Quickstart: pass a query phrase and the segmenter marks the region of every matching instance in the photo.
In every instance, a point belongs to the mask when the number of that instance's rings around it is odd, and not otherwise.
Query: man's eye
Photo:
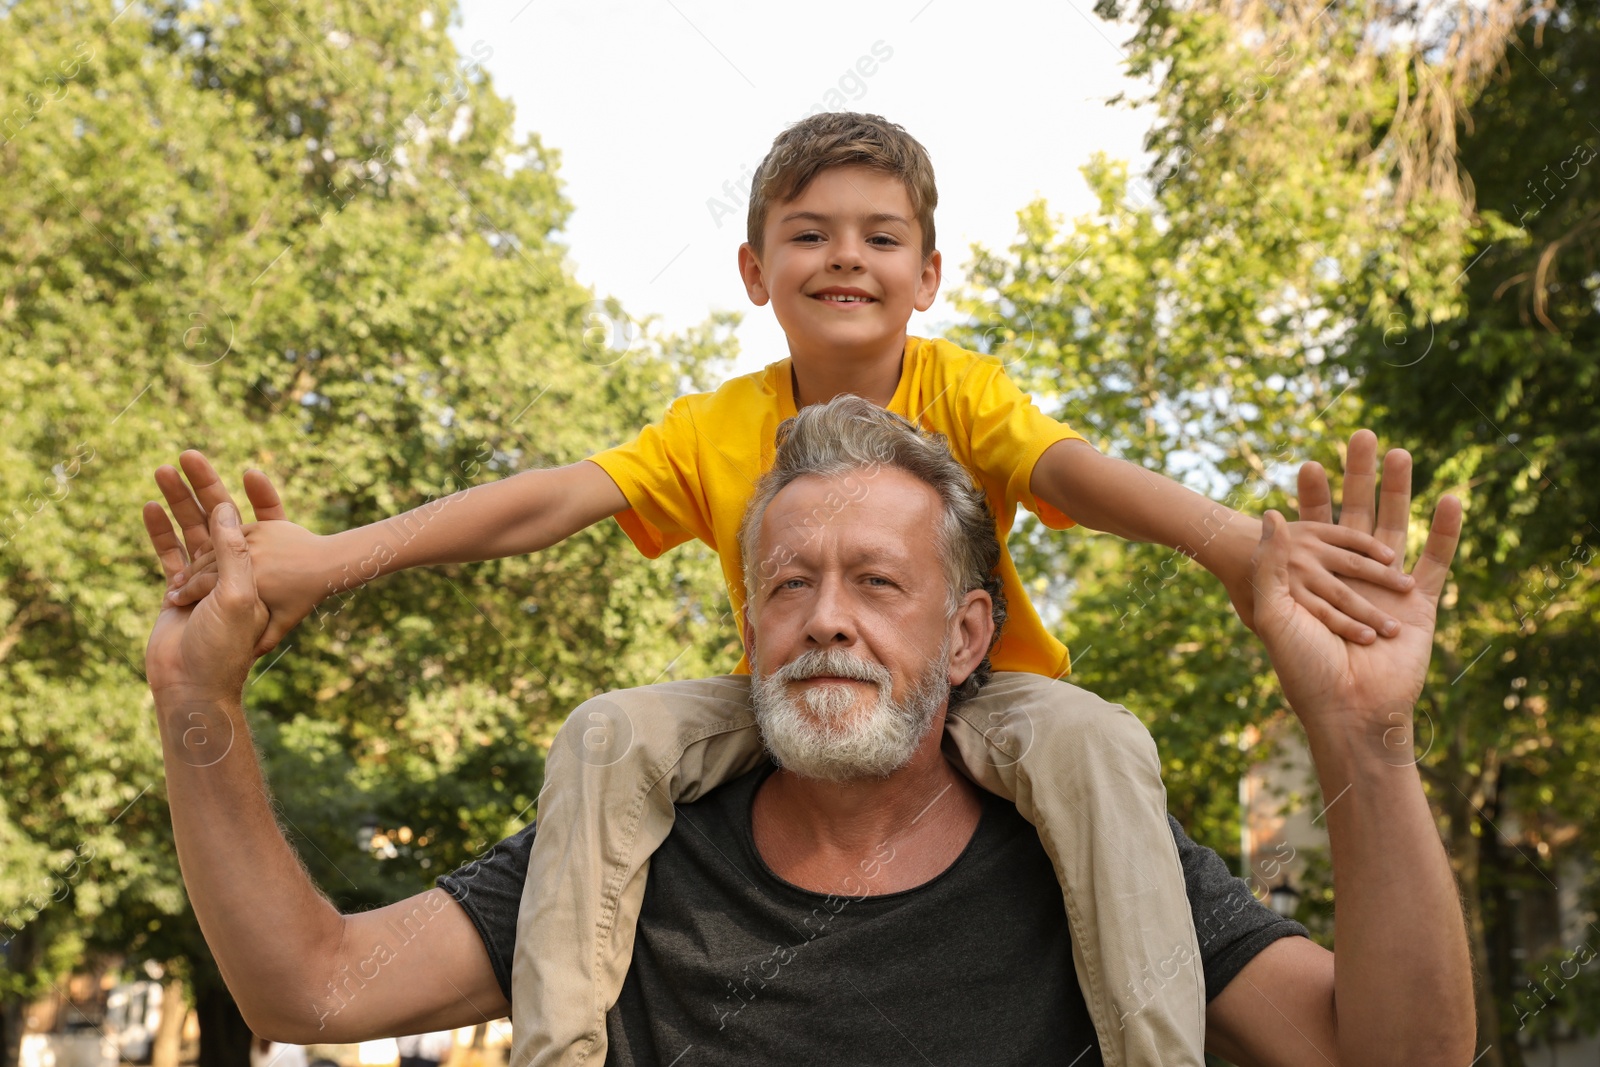
[[[877,587],[887,587],[892,586],[893,582],[881,576],[868,576],[865,581]]]
[[[799,588],[804,585],[804,580],[797,578],[790,578],[778,584],[777,589],[790,589]]]

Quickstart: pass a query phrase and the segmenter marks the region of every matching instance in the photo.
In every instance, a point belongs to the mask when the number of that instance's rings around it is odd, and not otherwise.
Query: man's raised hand
[[[244,473],[243,483],[257,521],[241,528],[252,557],[257,591],[269,610],[269,622],[254,652],[259,657],[274,649],[294,626],[304,619],[326,596],[326,582],[315,565],[327,555],[323,538],[289,521],[276,488],[265,473],[251,468]],[[217,559],[207,534],[207,516],[216,505],[231,499],[212,465],[200,452],[189,450],[180,455],[181,473],[169,465],[157,469],[155,477],[190,546],[190,559],[176,571],[168,571],[168,604],[181,607],[199,602],[211,592],[218,582]]]
[[[194,607],[180,607],[164,603],[146,648],[147,679],[159,702],[173,702],[174,706],[238,701],[255,656],[253,651],[266,626],[268,610],[258,597],[237,510],[225,496],[212,507],[206,524],[184,527],[189,550],[202,543],[215,548],[219,574],[213,590]],[[152,544],[168,579],[181,568],[186,554],[161,504],[151,501],[144,506],[143,519]]]
[[[1252,559],[1252,580],[1256,601],[1255,629],[1264,642],[1288,700],[1309,731],[1316,727],[1351,728],[1385,737],[1396,725],[1395,712],[1408,716],[1421,691],[1431,653],[1437,603],[1459,540],[1462,510],[1458,499],[1446,494],[1436,508],[1427,542],[1410,575],[1414,582],[1405,590],[1351,578],[1352,589],[1399,622],[1399,631],[1388,639],[1365,645],[1336,634],[1325,621],[1294,598],[1290,578],[1294,551],[1282,515],[1269,510],[1263,524],[1263,536]],[[1357,461],[1347,482],[1341,525],[1372,535],[1394,551],[1393,572],[1403,572],[1411,493],[1411,459],[1403,450],[1392,450],[1385,458],[1382,496],[1375,515],[1371,504],[1375,479]],[[1325,471],[1311,462],[1301,469],[1302,517],[1325,522],[1332,516]]]

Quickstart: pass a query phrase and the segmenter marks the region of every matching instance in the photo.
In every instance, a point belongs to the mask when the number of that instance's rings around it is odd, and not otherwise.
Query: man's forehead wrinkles
[[[818,566],[833,563],[849,567],[866,565],[909,570],[913,561],[900,535],[885,530],[885,536],[873,538],[867,542],[857,539],[841,545],[836,538],[813,537],[787,544],[780,540],[773,545],[780,566],[786,563],[810,566]]]

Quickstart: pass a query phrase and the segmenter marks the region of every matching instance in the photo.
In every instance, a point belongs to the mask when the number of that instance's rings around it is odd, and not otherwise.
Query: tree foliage
[[[0,992],[14,1000],[44,991],[81,951],[98,947],[208,967],[175,866],[142,653],[161,589],[137,510],[154,493],[151,472],[189,446],[206,450],[233,484],[246,464],[268,470],[282,486],[292,518],[324,533],[372,521],[517,470],[573,462],[638,430],[687,385],[703,385],[734,351],[726,317],[674,338],[641,327],[576,283],[558,236],[570,210],[557,181],[558,155],[535,136],[514,136],[511,109],[481,69],[493,46],[479,40],[460,54],[426,3],[300,5],[253,3],[10,4],[0,14],[0,174],[8,190],[0,205],[0,407],[7,427],[0,450],[0,901],[10,939]],[[723,594],[703,552],[651,566],[609,522],[537,557],[400,575],[332,601],[260,665],[245,696],[286,827],[318,880],[342,907],[397,899],[526,822],[540,788],[542,743],[574,704],[604,688],[727,669],[734,633],[711,617]],[[363,821],[394,845],[394,859],[356,847]]]
[[[1039,393],[1103,444],[1222,498],[1293,507],[1289,460],[1332,460],[1335,444],[1361,423],[1415,452],[1421,510],[1448,490],[1467,503],[1467,524],[1418,721],[1423,775],[1468,906],[1485,1063],[1520,1064],[1524,1041],[1597,1023],[1595,933],[1600,720],[1594,711],[1596,468],[1597,196],[1593,97],[1599,26],[1592,5],[1182,4],[1148,0],[1134,7],[1129,69],[1154,79],[1150,175],[1130,181],[1119,166],[1099,160],[1085,172],[1100,207],[1067,227],[1038,204],[1021,213],[1019,240],[1003,255],[979,252],[967,301],[977,342],[1011,354]],[[1161,740],[1175,811],[1208,812],[1199,832],[1225,851],[1236,813],[1216,785],[1257,754],[1238,750],[1274,712],[1256,647],[1226,620],[1218,590],[1147,548],[1059,536],[1030,545],[1024,571],[1054,584],[1081,678],[1138,708]]]

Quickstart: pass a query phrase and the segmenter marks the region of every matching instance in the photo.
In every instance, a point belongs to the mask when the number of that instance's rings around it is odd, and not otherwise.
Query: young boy
[[[755,484],[771,463],[776,432],[801,407],[852,392],[947,436],[951,450],[986,492],[1003,546],[1020,503],[1056,530],[1075,524],[1180,548],[1218,575],[1247,624],[1254,602],[1247,574],[1260,525],[1155,474],[1099,454],[1073,430],[1043,415],[990,358],[905,333],[911,310],[927,310],[938,289],[942,261],[934,243],[935,184],[925,149],[899,127],[874,116],[835,112],[811,117],[781,133],[758,171],[738,265],[753,303],[772,305],[788,339],[790,357],[703,394],[680,398],[633,442],[565,468],[527,472],[365,528],[323,538],[283,521],[248,529],[259,590],[272,613],[265,648],[350,580],[407,567],[488,559],[538,550],[611,515],[650,559],[694,536],[718,550],[733,606],[742,610],[746,593],[736,531]],[[1068,671],[1067,651],[1042,625],[1005,554],[998,571],[1011,613],[991,657],[995,679],[949,716],[947,749],[977,783],[1011,800],[1036,827],[1061,879],[1078,976],[1107,1064],[1202,1064],[1205,989],[1153,742],[1134,716],[1056,680]],[[515,1067],[604,1061],[605,1019],[628,971],[649,858],[674,824],[675,807],[756,765],[763,757],[749,708],[748,664],[742,659],[733,675],[608,694],[577,708],[552,745],[520,917],[513,985]],[[1375,539],[1338,527],[1301,522],[1290,527],[1304,572],[1295,576],[1297,597],[1352,639],[1370,641],[1397,626],[1343,586],[1336,573],[1398,585],[1407,579],[1383,566],[1392,554]],[[733,983],[722,1025],[758,1024],[758,1013],[734,1020],[745,999]],[[199,580],[178,591],[182,601],[198,599],[210,585]],[[202,557],[174,583],[206,569]]]

